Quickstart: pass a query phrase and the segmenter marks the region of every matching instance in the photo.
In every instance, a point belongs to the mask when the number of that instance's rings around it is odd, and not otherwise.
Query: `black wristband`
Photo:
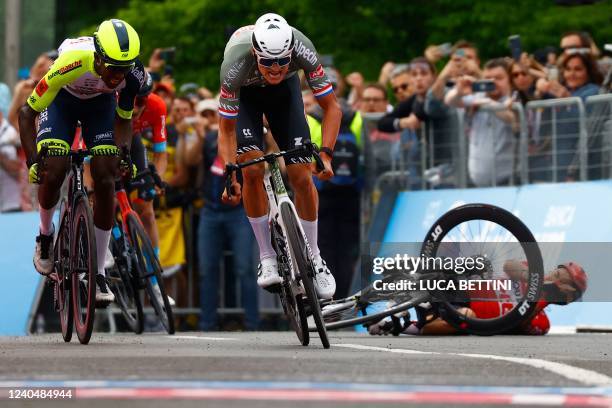
[[[322,152],[326,153],[329,157],[333,159],[333,150],[327,147],[322,147],[318,150],[321,152]]]

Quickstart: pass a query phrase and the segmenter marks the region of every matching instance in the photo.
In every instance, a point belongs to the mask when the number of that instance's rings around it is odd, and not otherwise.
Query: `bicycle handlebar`
[[[243,163],[235,164],[226,164],[225,173],[226,180],[225,181],[225,185],[228,197],[232,197],[232,177],[233,173],[240,169],[263,162],[271,163],[278,158],[286,156],[290,154],[305,152],[313,155],[315,162],[317,171],[320,172],[324,170],[324,165],[319,153],[318,147],[313,142],[307,142],[303,145],[289,150],[270,153]]]

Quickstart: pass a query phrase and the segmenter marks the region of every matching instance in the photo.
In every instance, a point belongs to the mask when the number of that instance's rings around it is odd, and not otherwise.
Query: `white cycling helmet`
[[[252,45],[255,52],[258,56],[266,58],[281,58],[290,56],[294,45],[294,41],[293,30],[282,16],[274,13],[267,13],[258,18],[255,24],[255,28],[252,34]]]

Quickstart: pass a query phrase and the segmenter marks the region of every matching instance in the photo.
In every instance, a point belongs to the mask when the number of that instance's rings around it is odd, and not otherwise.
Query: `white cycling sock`
[[[272,246],[271,241],[271,235],[270,228],[268,222],[268,214],[260,217],[255,218],[247,217],[250,223],[255,235],[259,248],[260,261],[266,258],[275,258],[276,254]]]
[[[300,218],[300,221],[309,244],[312,252],[313,257],[317,257],[320,253],[317,240],[318,236],[318,220],[310,221],[304,220]]]
[[[106,252],[109,245],[111,230],[103,230],[95,226],[94,227],[96,242],[97,263],[98,273],[106,277],[104,268]]]
[[[52,208],[48,209],[44,209],[41,206],[39,210],[40,214],[40,233],[44,235],[49,235],[53,233],[53,217],[57,204],[52,207]]]

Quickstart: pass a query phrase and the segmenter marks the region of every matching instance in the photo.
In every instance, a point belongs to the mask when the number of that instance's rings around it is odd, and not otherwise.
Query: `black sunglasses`
[[[291,62],[291,58],[289,55],[288,57],[276,58],[268,58],[258,57],[258,63],[263,66],[268,67],[272,67],[274,64],[278,64],[280,68],[286,65],[287,65]]]
[[[392,88],[393,92],[396,93],[401,89],[403,91],[404,91],[409,88],[409,84],[402,84],[398,86]]]

